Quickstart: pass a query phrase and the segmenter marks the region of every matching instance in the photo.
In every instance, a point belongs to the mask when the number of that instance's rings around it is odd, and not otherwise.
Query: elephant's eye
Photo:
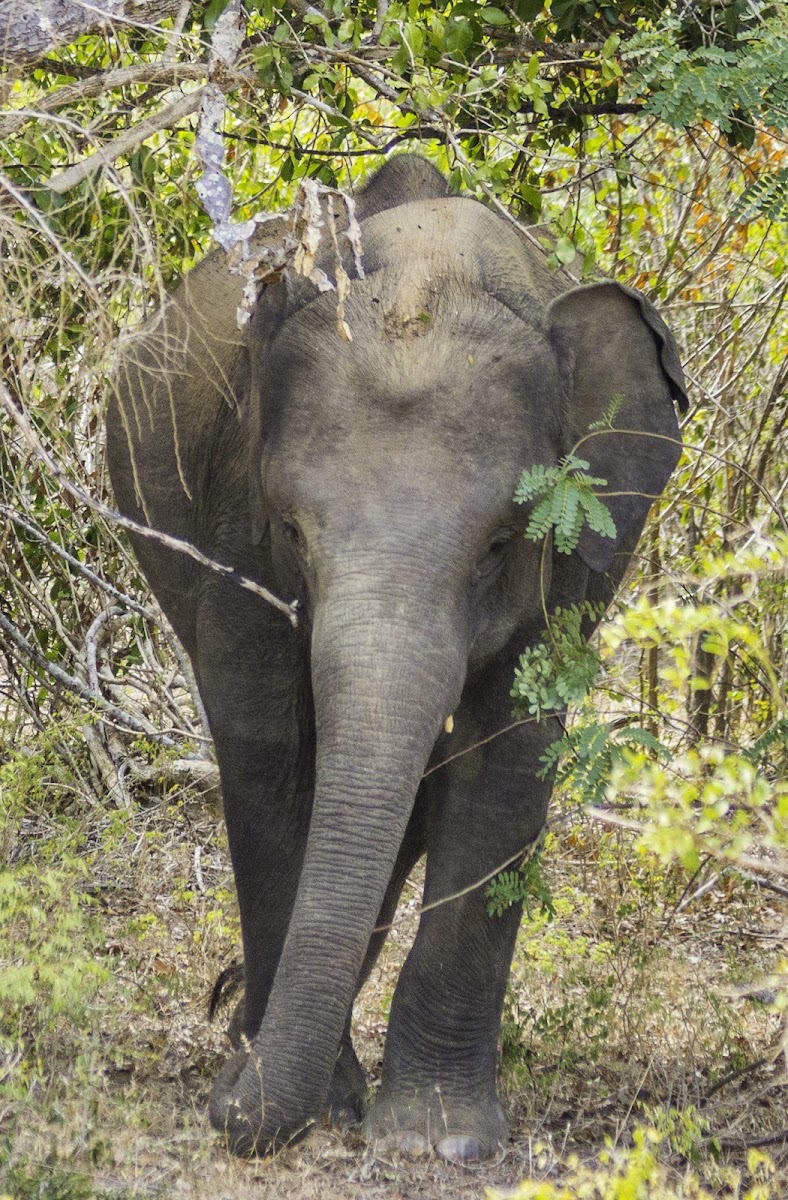
[[[283,518],[281,521],[281,527],[284,539],[299,555],[303,555],[305,551],[305,541],[301,530],[296,522],[292,519]]]
[[[479,561],[476,568],[476,577],[480,578],[488,575],[501,566],[512,541],[514,534],[514,530],[502,530],[491,541],[486,552]]]

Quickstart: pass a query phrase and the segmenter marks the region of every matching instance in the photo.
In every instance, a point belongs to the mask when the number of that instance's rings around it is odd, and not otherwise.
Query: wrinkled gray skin
[[[182,538],[302,606],[298,629],[261,599],[149,541],[131,539],[150,583],[190,655],[215,739],[243,931],[245,998],[234,1023],[237,1051],[214,1083],[209,1114],[237,1154],[263,1153],[294,1138],[327,1108],[335,1120],[359,1118],[364,1108],[364,1078],[350,1042],[350,1005],[378,954],[404,880],[417,858],[427,853],[425,903],[419,931],[395,990],[379,1095],[363,1123],[368,1139],[463,1159],[490,1155],[508,1134],[496,1087],[496,1052],[502,1002],[521,910],[488,917],[482,880],[532,842],[543,825],[551,785],[536,778],[539,755],[562,731],[556,718],[483,741],[511,723],[510,688],[518,655],[544,628],[543,606],[611,598],[654,499],[679,458],[675,402],[686,404],[674,339],[647,300],[610,282],[571,290],[515,227],[474,200],[447,195],[446,181],[420,157],[391,159],[358,198],[366,278],[354,279],[346,309],[352,342],[336,335],[336,298],[296,276],[269,288],[257,306],[245,345],[234,322],[241,287],[215,255],[190,274],[124,362],[107,428],[112,479],[121,511]],[[558,462],[619,393],[625,397],[616,424],[632,433],[594,433],[579,452],[608,483],[617,541],[585,531],[571,556],[522,538],[529,512],[511,501],[522,468]]]

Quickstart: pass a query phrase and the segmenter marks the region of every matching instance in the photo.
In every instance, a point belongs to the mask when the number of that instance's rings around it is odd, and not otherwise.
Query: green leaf
[[[528,184],[523,183],[519,185],[519,195],[524,202],[529,205],[534,215],[534,219],[538,219],[542,208],[542,197],[540,192],[535,188]]]
[[[279,77],[280,89],[284,95],[289,93],[292,87],[293,81],[293,72],[291,64],[288,58],[283,55],[277,65],[277,72]]]
[[[597,533],[612,538],[616,536],[615,523],[606,505],[593,492],[592,488],[607,486],[607,480],[586,474],[590,464],[571,453],[561,461],[560,466],[545,468],[541,463],[522,473],[514,497],[516,503],[527,503],[533,500],[539,501],[531,514],[525,533],[526,539],[536,541],[544,537],[550,528],[554,528],[556,549],[561,553],[571,553],[576,547],[584,522]]]
[[[559,237],[554,248],[554,252],[559,262],[563,265],[569,265],[574,259],[576,255],[576,249],[571,240],[566,237]]]
[[[532,22],[544,12],[545,6],[542,0],[515,0],[514,7],[519,17],[526,22]]]
[[[515,702],[515,714],[519,716],[529,714],[540,720],[551,711],[565,711],[569,705],[581,703],[589,689],[596,680],[601,662],[597,651],[588,644],[583,632],[583,622],[586,618],[594,623],[601,617],[602,606],[585,603],[556,609],[541,640],[524,651],[515,672],[511,695]]]
[[[505,12],[498,8],[493,6],[485,6],[481,11],[480,15],[482,20],[487,23],[493,25],[502,26],[510,23],[510,18]]]
[[[543,874],[542,859],[545,838],[543,834],[527,852],[521,865],[513,869],[501,871],[490,883],[485,892],[488,916],[501,917],[513,905],[522,903],[528,917],[533,918],[532,901],[536,900],[542,913],[551,921],[556,914],[551,889]]]
[[[203,27],[206,32],[211,32],[220,16],[227,6],[229,0],[211,0],[204,12],[202,20]]]
[[[733,209],[733,215],[740,221],[744,222],[760,215],[775,221],[788,221],[788,166],[775,172],[765,174],[748,186],[742,194]]]

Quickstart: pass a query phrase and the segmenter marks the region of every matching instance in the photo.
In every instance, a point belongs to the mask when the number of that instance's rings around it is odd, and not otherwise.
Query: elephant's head
[[[581,599],[604,572],[621,575],[615,555],[631,550],[654,497],[660,493],[679,456],[679,436],[673,401],[685,402],[680,368],[670,334],[647,300],[610,282],[563,292],[518,230],[473,200],[429,195],[368,214],[362,225],[365,277],[355,277],[344,309],[352,341],[337,334],[336,296],[296,278],[270,288],[259,304],[250,330],[252,388],[248,403],[250,488],[256,537],[269,537],[280,591],[298,595],[310,647],[317,734],[316,787],[311,827],[296,905],[268,1009],[246,1065],[225,1078],[214,1098],[213,1117],[241,1150],[289,1137],[320,1109],[361,963],[429,755],[469,681],[499,655],[510,655],[543,625],[545,606]],[[613,541],[585,532],[571,557],[523,538],[529,512],[512,501],[523,468],[556,463],[583,437],[580,453],[604,479],[618,534]],[[615,422],[621,432],[588,430],[608,412],[613,396],[623,397]]]

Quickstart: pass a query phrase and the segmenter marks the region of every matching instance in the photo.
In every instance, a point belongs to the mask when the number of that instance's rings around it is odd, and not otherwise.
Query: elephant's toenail
[[[409,1131],[399,1133],[396,1137],[395,1144],[398,1151],[413,1157],[420,1157],[430,1153],[430,1144],[427,1138],[423,1135],[416,1132]]]
[[[444,1138],[437,1144],[436,1149],[438,1155],[446,1160],[464,1162],[477,1160],[484,1157],[481,1144],[477,1138],[464,1135],[451,1135]]]

